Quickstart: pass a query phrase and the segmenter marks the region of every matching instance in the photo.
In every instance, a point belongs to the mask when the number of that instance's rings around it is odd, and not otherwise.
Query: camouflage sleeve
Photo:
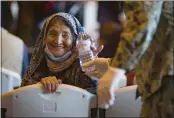
[[[140,58],[146,50],[148,47],[151,41],[156,30],[156,29],[159,19],[161,13],[162,5],[163,2],[161,1],[151,1],[153,2],[147,1],[148,2],[137,1],[131,2],[133,1],[127,1],[124,3],[124,7],[125,13],[127,17],[127,21],[125,25],[124,26],[123,31],[121,35],[121,39],[118,46],[117,51],[113,59],[112,58],[111,66],[121,68],[126,70],[127,71],[131,71],[135,66],[138,62]]]

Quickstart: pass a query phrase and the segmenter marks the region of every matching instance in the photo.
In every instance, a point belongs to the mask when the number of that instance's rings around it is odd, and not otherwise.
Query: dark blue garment
[[[23,76],[27,69],[28,65],[28,51],[26,45],[24,43],[23,50],[23,54],[22,67],[22,71],[21,75],[23,78]]]
[[[98,83],[98,80],[91,80],[93,87],[97,87]]]

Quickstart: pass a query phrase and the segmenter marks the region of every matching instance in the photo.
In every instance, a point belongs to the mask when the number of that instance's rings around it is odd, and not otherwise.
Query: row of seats
[[[3,91],[1,105],[1,110],[3,110],[6,117],[86,117],[95,116],[97,110],[90,110],[92,109],[96,109],[97,107],[97,97],[93,94],[83,89],[69,85],[62,84],[57,90],[55,93],[49,93],[45,92],[42,85],[41,84],[37,84],[24,87],[13,90],[13,88],[19,86],[21,82],[19,76],[18,76],[3,69],[2,70],[2,87]],[[116,91],[116,96],[117,98],[113,106],[108,109],[104,112],[105,117],[139,117],[141,106],[141,98],[135,99],[136,90],[137,86],[135,84],[134,86],[130,86],[121,88],[117,90]],[[7,87],[4,90],[3,87]]]
[[[8,70],[4,68],[1,68],[1,75],[0,73],[1,81],[0,82],[3,82],[0,84],[1,88],[0,86],[1,92],[0,90],[1,94],[0,92],[1,95],[2,93],[14,90],[14,88],[16,88],[20,86],[21,84],[21,76],[19,74],[12,71]]]
[[[6,108],[6,116],[9,117],[90,117],[91,115],[91,109],[93,108],[97,108],[97,101],[96,96],[83,89],[76,87],[62,84],[55,93],[47,93],[43,91],[42,85],[38,84],[34,85],[33,85],[21,88],[8,92],[4,93],[2,96],[2,108]],[[141,106],[141,99],[135,99],[136,89],[136,84],[135,86],[131,86],[123,88],[120,88],[120,89],[116,91],[117,98],[113,106],[106,110],[105,115],[107,117],[139,117]]]

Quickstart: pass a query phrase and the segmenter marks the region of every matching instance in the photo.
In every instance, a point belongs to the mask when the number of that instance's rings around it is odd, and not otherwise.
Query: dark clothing
[[[22,85],[23,86],[25,86],[38,83],[42,78],[50,76],[56,76],[57,79],[61,79],[63,84],[67,84],[75,86],[82,88],[88,88],[93,87],[94,84],[92,80],[87,76],[83,73],[80,67],[79,60],[77,59],[69,68],[65,70],[60,72],[52,73],[50,72],[47,66],[46,61],[44,58],[42,62],[35,72],[31,77],[32,78],[30,78],[23,80]]]
[[[162,85],[159,90],[158,90],[151,96],[143,102],[142,112],[141,113],[141,117],[148,118],[173,118],[174,114],[174,86],[172,82],[174,81],[174,76],[165,76],[163,80],[162,81]]]
[[[28,59],[28,51],[26,45],[24,43],[23,49],[24,47],[23,52],[23,58],[22,71],[21,76],[23,79],[23,76],[27,69],[29,60]]]

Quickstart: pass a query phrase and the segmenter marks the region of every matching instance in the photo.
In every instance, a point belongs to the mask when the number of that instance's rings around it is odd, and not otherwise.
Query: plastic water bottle
[[[89,38],[85,32],[83,27],[80,27],[80,31],[79,35],[77,39],[77,47],[79,54],[80,65],[81,65],[87,62],[95,59],[93,52],[93,50],[92,52],[90,45],[91,47],[91,42]],[[87,68],[83,68],[83,66],[81,66],[82,71],[87,72],[96,70],[95,69],[95,65],[93,65]],[[98,80],[98,78],[93,76],[92,78],[91,76],[91,79],[96,80]]]

